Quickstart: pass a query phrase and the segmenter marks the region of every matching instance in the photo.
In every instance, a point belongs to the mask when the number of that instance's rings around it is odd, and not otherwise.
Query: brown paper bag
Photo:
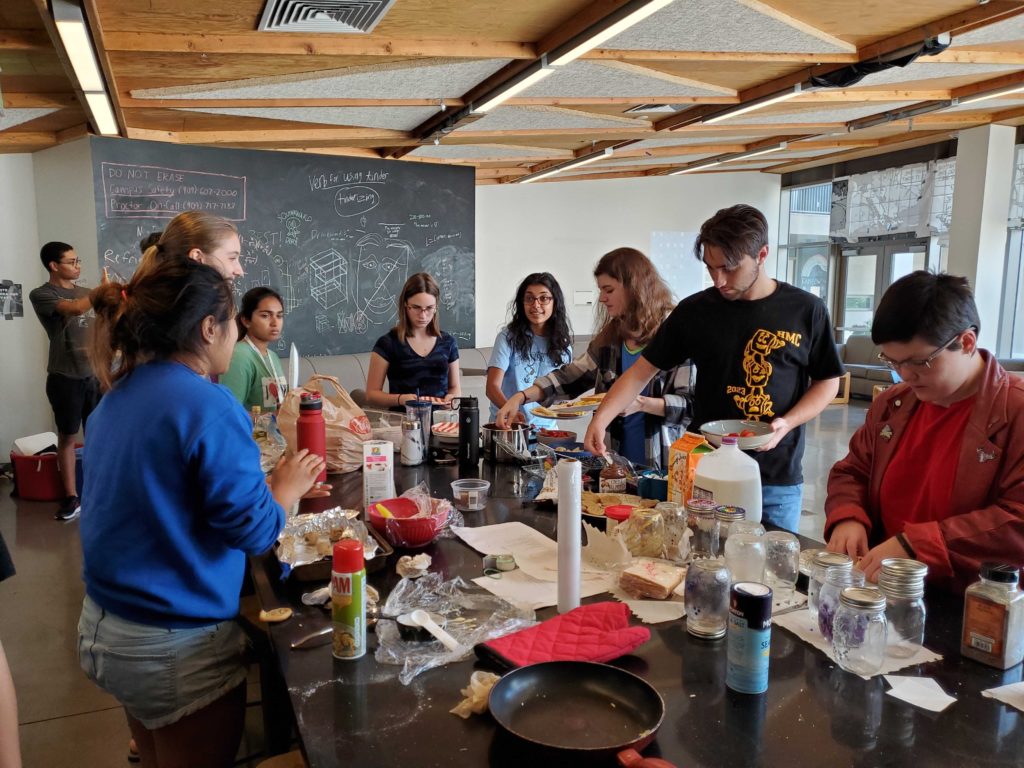
[[[321,394],[326,432],[326,461],[329,473],[346,473],[361,469],[363,457],[362,444],[372,438],[371,424],[365,414],[335,377],[315,374],[304,385],[289,391],[277,415],[278,425],[287,442],[289,450],[294,453],[297,449],[296,424],[299,415],[301,395],[305,392],[317,392]]]

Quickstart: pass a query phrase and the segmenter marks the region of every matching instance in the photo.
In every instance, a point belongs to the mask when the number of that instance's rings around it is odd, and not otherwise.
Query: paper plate
[[[770,424],[754,421],[734,419],[730,420],[719,420],[708,422],[702,425],[700,429],[706,440],[717,448],[721,445],[722,437],[727,436],[733,433],[739,434],[745,430],[755,432],[754,436],[748,437],[738,437],[738,447],[742,450],[748,450],[755,449],[766,444],[772,439],[773,431]]]

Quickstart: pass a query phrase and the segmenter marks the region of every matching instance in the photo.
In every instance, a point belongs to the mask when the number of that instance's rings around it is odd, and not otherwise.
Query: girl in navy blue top
[[[367,401],[372,406],[395,408],[417,399],[446,404],[460,395],[459,354],[454,337],[440,330],[437,315],[437,305],[440,294],[439,286],[430,274],[422,272],[413,275],[405,283],[398,302],[398,325],[377,341],[371,354],[367,383]],[[388,392],[383,391],[385,376],[388,383]]]

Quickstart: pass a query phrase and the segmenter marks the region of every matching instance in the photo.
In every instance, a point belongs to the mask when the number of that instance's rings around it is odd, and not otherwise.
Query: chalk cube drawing
[[[310,291],[313,299],[325,309],[329,309],[348,300],[347,290],[348,260],[332,248],[318,254],[311,259],[309,266]]]

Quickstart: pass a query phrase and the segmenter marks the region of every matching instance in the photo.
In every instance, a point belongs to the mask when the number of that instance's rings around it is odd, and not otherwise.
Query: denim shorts
[[[166,726],[209,705],[244,682],[247,673],[242,659],[246,641],[242,628],[233,620],[196,628],[168,629],[127,621],[105,610],[86,595],[79,623],[78,647],[80,663],[87,676],[118,700],[129,714],[150,731]]]

